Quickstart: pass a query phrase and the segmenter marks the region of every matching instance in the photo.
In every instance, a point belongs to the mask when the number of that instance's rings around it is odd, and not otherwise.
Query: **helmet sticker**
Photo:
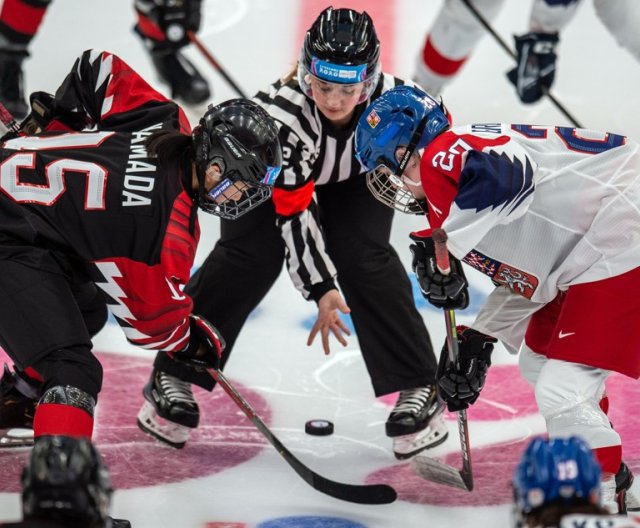
[[[368,123],[371,128],[375,128],[380,122],[381,120],[378,114],[375,110],[373,110],[367,115],[366,120],[367,124]]]
[[[226,177],[222,182],[210,190],[207,194],[207,196],[214,200],[217,198],[226,190],[233,184],[232,180]]]
[[[311,61],[311,73],[320,79],[328,82],[348,84],[353,84],[363,82],[367,79],[367,64],[353,66],[337,64],[332,63],[313,57]]]
[[[277,177],[280,172],[281,168],[280,166],[272,167],[267,165],[267,169],[264,177],[261,183],[272,186],[274,184]]]
[[[243,155],[239,150],[234,144],[232,139],[227,135],[222,135],[221,138],[229,150],[233,155],[236,159],[242,159]]]

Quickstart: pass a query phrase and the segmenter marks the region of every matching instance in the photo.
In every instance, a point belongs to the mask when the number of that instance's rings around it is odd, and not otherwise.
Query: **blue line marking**
[[[334,517],[308,516],[292,516],[265,521],[259,524],[256,528],[367,528],[365,525],[346,519]]]

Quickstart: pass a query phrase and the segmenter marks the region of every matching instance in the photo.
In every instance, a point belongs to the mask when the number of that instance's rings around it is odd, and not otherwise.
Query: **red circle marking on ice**
[[[409,464],[398,464],[384,468],[368,475],[367,483],[387,483],[396,489],[400,500],[416,503],[443,506],[481,506],[507,504],[512,500],[510,485],[513,471],[529,439],[491,445],[480,448],[474,447],[474,439],[471,435],[470,442],[475,485],[472,493],[429,482],[416,475]],[[530,415],[537,412],[532,389],[520,375],[517,366],[495,366],[490,369],[488,378],[480,399],[471,408],[468,413],[469,419],[479,421],[495,421],[497,429],[501,422]],[[635,404],[640,398],[640,385],[637,381],[614,373],[607,382],[607,391],[610,401],[609,417],[623,440],[623,459],[635,473],[640,472],[640,418],[635,411]],[[460,451],[439,458],[445,463],[457,468],[461,467]],[[450,432],[457,438],[457,427],[454,415],[449,413],[447,420]],[[388,404],[393,405],[395,397],[386,399]]]
[[[261,434],[221,389],[216,389],[211,393],[195,388],[194,392],[201,411],[200,426],[192,432],[186,446],[180,450],[169,447],[141,432],[136,424],[136,416],[143,402],[142,387],[147,380],[151,369],[151,360],[99,352],[98,356],[104,368],[104,381],[97,408],[94,440],[110,471],[115,489],[125,489],[171,483],[213,474],[244,462],[255,456],[268,444]],[[0,492],[18,492],[20,488],[19,476],[29,454],[28,450],[0,450]],[[271,414],[266,402],[255,393],[233,383],[266,423],[270,422]]]

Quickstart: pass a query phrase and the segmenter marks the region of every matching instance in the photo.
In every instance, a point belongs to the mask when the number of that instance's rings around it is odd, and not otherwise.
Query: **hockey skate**
[[[0,380],[0,448],[15,447],[29,447],[33,445],[33,423],[37,399],[37,389],[32,387],[15,373],[10,370],[7,364],[5,364],[3,374]],[[28,397],[23,393],[29,393]]]
[[[620,493],[624,492],[624,505],[627,512],[635,512],[640,511],[640,501],[633,491],[631,490],[634,480],[634,476],[629,467],[622,461],[619,471],[615,474],[616,489],[616,493],[620,494]]]
[[[207,82],[190,61],[179,50],[163,51],[152,51],[151,54],[152,61],[162,81],[170,86],[173,98],[181,99],[185,104],[192,105],[200,104],[206,102],[211,96],[210,90]]]
[[[386,423],[386,434],[393,439],[393,450],[396,458],[401,460],[409,458],[426,449],[435,447],[445,441],[448,436],[448,429],[444,421],[443,415],[445,407],[443,403],[438,400],[435,385],[401,391],[397,401]]]
[[[22,120],[29,113],[29,108],[25,100],[24,93],[24,85],[22,67],[22,61],[28,56],[27,51],[0,50],[0,101],[18,122]]]
[[[153,436],[159,440],[173,447],[180,449],[185,445],[189,435],[190,429],[197,427],[199,420],[199,408],[194,398],[190,384],[158,370],[154,369],[148,382],[143,389],[145,402],[138,415],[137,422],[141,430]]]

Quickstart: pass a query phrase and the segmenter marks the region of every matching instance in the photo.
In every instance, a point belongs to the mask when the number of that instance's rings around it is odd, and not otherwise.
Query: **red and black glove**
[[[457,333],[459,352],[458,365],[451,363],[448,353],[447,344],[444,345],[438,367],[437,380],[440,396],[447,404],[448,409],[453,412],[462,410],[467,408],[477,400],[484,385],[491,362],[491,354],[497,339],[465,326],[457,326]]]
[[[203,371],[208,368],[218,369],[220,364],[220,359],[226,345],[224,340],[217,329],[203,317],[191,314],[190,317],[190,339],[188,347],[183,351],[177,352],[171,355],[173,359],[185,363],[196,370]]]

